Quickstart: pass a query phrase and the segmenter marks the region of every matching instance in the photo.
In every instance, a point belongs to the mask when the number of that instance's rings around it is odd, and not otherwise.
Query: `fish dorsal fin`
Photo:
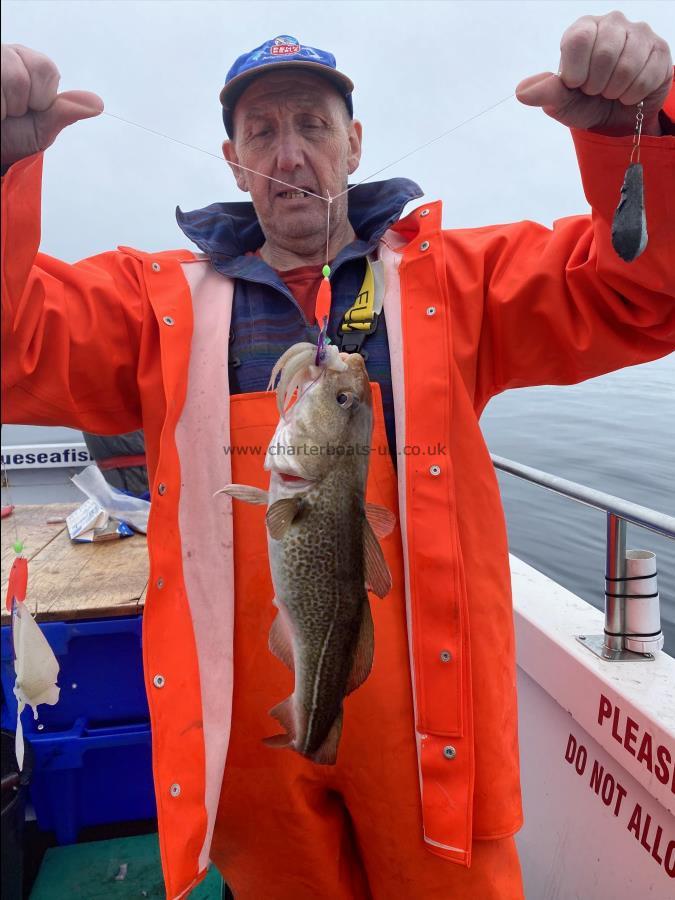
[[[281,610],[274,620],[270,629],[268,642],[270,651],[292,671],[294,671],[294,660],[292,643],[289,632]]]
[[[377,538],[381,539],[389,535],[393,530],[396,524],[396,517],[391,511],[384,507],[377,504],[370,503],[366,503],[365,510],[367,519],[371,526]]]
[[[302,498],[298,496],[278,500],[269,507],[266,516],[266,521],[269,533],[273,539],[280,540],[297,515],[302,505]]]
[[[267,505],[268,501],[268,493],[260,488],[246,485],[230,484],[219,490],[213,495],[224,493],[235,499],[252,504],[259,505]]]
[[[376,595],[382,598],[388,594],[392,586],[391,574],[377,538],[367,518],[366,518],[363,525],[366,584]]]
[[[348,694],[357,689],[366,679],[371,671],[374,653],[374,632],[373,621],[369,601],[364,602],[359,635],[354,655],[354,659],[351,672],[347,683],[346,692]]]

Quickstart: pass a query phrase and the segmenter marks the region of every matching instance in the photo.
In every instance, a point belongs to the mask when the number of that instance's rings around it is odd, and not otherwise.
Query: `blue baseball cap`
[[[302,67],[324,77],[332,83],[344,98],[349,114],[353,116],[352,94],[354,87],[353,82],[345,75],[337,70],[335,57],[328,52],[300,44],[295,37],[288,35],[279,35],[256,48],[239,56],[227,73],[225,84],[220,94],[220,99],[223,109],[223,119],[228,136],[233,137],[233,112],[237,101],[245,89],[256,76],[272,71],[272,67],[297,68]]]

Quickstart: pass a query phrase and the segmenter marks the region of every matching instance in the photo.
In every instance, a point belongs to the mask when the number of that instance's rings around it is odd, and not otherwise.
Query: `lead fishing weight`
[[[643,166],[640,162],[640,140],[644,116],[642,100],[637,106],[636,122],[631,155],[622,186],[620,200],[614,215],[611,232],[612,244],[617,254],[626,262],[631,262],[638,258],[647,246],[648,236],[644,200]]]

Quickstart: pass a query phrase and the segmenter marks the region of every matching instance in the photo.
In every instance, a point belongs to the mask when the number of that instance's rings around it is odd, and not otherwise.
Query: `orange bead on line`
[[[329,278],[324,277],[321,282],[318,290],[315,308],[315,315],[316,321],[320,328],[323,328],[324,319],[328,319],[330,312],[332,296],[331,284]]]
[[[6,600],[6,609],[11,612],[13,599],[19,602],[25,601],[27,588],[28,570],[28,562],[26,558],[22,556],[17,556],[14,560],[10,572],[8,582]]]

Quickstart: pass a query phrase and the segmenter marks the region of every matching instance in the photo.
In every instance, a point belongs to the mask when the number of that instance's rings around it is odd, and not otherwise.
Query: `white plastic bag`
[[[112,517],[127,524],[136,531],[146,534],[150,507],[149,501],[126,495],[115,490],[109,485],[96,465],[91,465],[78,474],[72,477],[73,483]]]

